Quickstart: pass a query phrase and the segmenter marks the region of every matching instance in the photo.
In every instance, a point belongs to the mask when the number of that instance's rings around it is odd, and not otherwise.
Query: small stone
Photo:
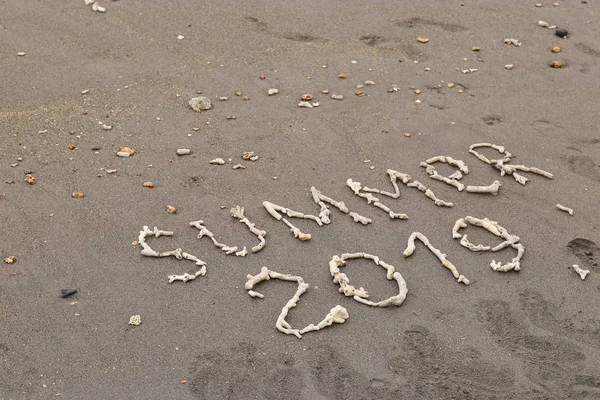
[[[553,53],[557,53],[561,51],[560,47],[556,46],[554,47],[552,47],[551,50]]]
[[[459,95],[461,93],[463,93],[463,91],[464,90],[460,89],[458,91]]]
[[[127,152],[120,151],[116,153],[118,157],[126,158],[131,156],[131,154]]]
[[[407,137],[411,137],[411,133],[404,133],[404,136]]]
[[[476,52],[480,51],[480,47],[476,46],[473,46],[471,50],[475,52]]]
[[[248,96],[244,96],[242,99],[242,100],[247,101],[249,100],[249,97]]]
[[[167,213],[171,214],[175,214],[177,213],[177,209],[174,206],[168,205],[167,204],[165,208]]]
[[[319,107],[320,105],[320,103],[318,102],[314,102],[312,103],[313,107]]]
[[[416,94],[420,94],[421,92],[421,90],[417,89],[413,92]]]
[[[330,92],[326,89],[325,89],[320,92],[323,94],[327,94]]]
[[[559,5],[560,4],[556,2],[552,4],[554,7],[558,7]]]
[[[201,129],[197,127],[195,127],[191,128],[195,131],[199,131]]]
[[[204,110],[208,110],[212,108],[212,106],[210,100],[206,97],[200,96],[202,97],[196,97],[191,99],[189,102],[190,107],[196,112],[200,112]]]
[[[228,114],[230,115],[227,115],[226,119],[230,120],[235,119],[236,119],[236,116],[232,114]]]
[[[28,173],[25,177],[25,180],[28,184],[33,185],[35,184],[35,177],[29,174]]]
[[[185,37],[182,35],[178,35],[177,38],[179,40],[183,40]]]
[[[129,321],[128,324],[130,325],[139,326],[141,323],[142,322],[141,317],[140,315],[135,315],[131,316]]]
[[[117,172],[117,170],[115,169],[110,169],[105,171],[107,172],[105,173],[109,174],[113,174]]]
[[[313,100],[313,96],[310,94],[305,94],[301,96],[301,100],[306,101],[311,101]]]
[[[341,74],[337,77],[341,79],[346,79],[350,76],[348,74],[342,73],[344,74]]]
[[[343,95],[339,95],[333,94],[331,97],[332,99],[337,100],[343,100]]]
[[[242,92],[241,91],[237,91],[236,93],[235,91],[235,95],[239,97],[240,96],[242,96]]]
[[[225,161],[221,158],[217,158],[210,161],[209,162],[210,164],[219,165],[224,165],[225,163]]]
[[[550,67],[558,69],[562,68],[562,63],[559,61],[553,61],[550,63]]]
[[[193,152],[189,149],[183,148],[176,150],[176,154],[179,156],[182,156],[191,154]]]
[[[13,184],[14,182],[15,181],[8,179],[10,180],[6,180],[5,183],[9,184]]]
[[[18,157],[17,160],[18,161],[23,161],[23,158],[22,157]]]
[[[356,94],[354,95],[360,96],[364,96],[364,92],[360,91],[358,91],[354,93]]]
[[[129,154],[131,156],[133,156],[135,154],[135,150],[131,148],[127,147],[125,147],[121,149],[120,152],[125,152]]]
[[[446,85],[450,88],[456,87],[455,86],[455,84],[453,83],[449,83]]]
[[[365,80],[365,85],[375,85],[375,82],[371,80],[367,80],[366,82]]]
[[[542,27],[548,28],[549,26],[549,24],[547,22],[543,21],[539,21],[538,24],[541,28]]]
[[[149,181],[143,183],[143,187],[149,188],[153,188],[155,187],[154,183],[153,183]]]
[[[231,98],[225,96],[221,96],[220,98],[219,96],[219,101],[227,101]]]
[[[428,38],[422,37],[418,37],[417,40],[418,42],[423,43],[428,43],[430,39]]]
[[[514,68],[514,65],[512,64],[506,64],[504,67],[505,69],[510,70]]]
[[[552,30],[554,29],[557,29],[557,26],[556,25],[552,25],[547,28]]]
[[[262,80],[266,79],[265,75],[260,75],[260,77],[258,77]]]
[[[303,101],[298,103],[298,107],[305,108],[313,108],[312,104],[306,101]]]
[[[77,146],[73,144],[68,147],[70,149],[68,150],[73,150],[77,148]]]
[[[392,93],[395,91],[392,89],[388,89],[387,91],[388,93]]]
[[[251,151],[249,152],[244,152],[241,159],[248,160],[255,156],[255,152]]]
[[[7,264],[12,264],[16,262],[16,257],[14,256],[10,256],[6,258],[5,257],[4,262]]]
[[[77,289],[67,288],[66,289],[62,289],[60,290],[61,294],[61,298],[65,298],[77,293]]]
[[[272,88],[268,90],[267,94],[270,96],[274,95],[279,93],[279,90],[274,88]]]
[[[84,193],[80,192],[73,192],[72,195],[73,198],[83,198],[85,196]]]
[[[568,32],[567,30],[563,28],[560,28],[555,31],[555,35],[559,37],[564,38],[568,36]]]
[[[102,124],[104,125],[102,126],[103,130],[108,131],[109,131],[113,128],[112,127],[111,125]]]
[[[90,90],[86,89],[82,91],[81,94],[84,95],[89,93],[89,91]]]
[[[181,384],[186,384],[187,382],[187,380],[181,380],[181,382],[180,380]]]
[[[542,4],[541,3],[537,3],[536,2],[535,7],[539,7],[537,8],[542,7]]]
[[[246,166],[245,166],[241,164],[236,164],[238,165],[234,165],[233,168],[234,169],[246,169]]]
[[[360,89],[364,88],[364,85],[362,84],[357,84],[355,87],[358,89]]]
[[[18,51],[17,56],[22,57],[26,55],[26,53],[24,52],[19,52]]]

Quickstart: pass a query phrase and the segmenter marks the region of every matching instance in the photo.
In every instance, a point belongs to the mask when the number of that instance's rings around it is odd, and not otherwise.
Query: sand
[[[600,304],[599,259],[600,140],[598,134],[600,70],[599,5],[594,1],[552,3],[484,1],[412,2],[284,1],[101,1],[107,13],[95,12],[81,0],[0,1],[0,183],[1,259],[15,255],[15,264],[0,263],[0,399],[120,399],[600,399]],[[393,264],[407,282],[408,295],[401,307],[372,308],[344,296],[330,278],[328,264],[333,255],[362,251]],[[520,272],[492,272],[490,261],[509,262],[517,252],[510,248],[494,253],[472,253],[451,236],[455,220],[468,215],[497,221],[526,246]],[[295,282],[268,281],[256,286],[265,299],[250,298],[244,289],[247,274],[257,275],[262,267],[302,277],[311,286],[286,319],[295,328],[318,322],[338,303],[349,311],[348,321],[296,338],[275,330],[276,317],[295,291]],[[313,220],[289,220],[313,239],[302,242],[262,207],[263,200],[316,216],[320,211],[309,193],[312,186],[374,222],[364,226],[332,208],[330,224],[319,228]],[[400,199],[380,198],[394,212],[408,214],[409,220],[395,220],[352,193],[345,183],[349,177],[369,187],[392,191],[386,169],[409,173],[455,207],[438,207],[417,190],[400,185]],[[466,193],[429,178],[419,163],[440,154],[465,161],[470,171],[460,182],[483,187],[499,179],[501,186],[498,196]],[[478,141],[504,145],[515,157],[513,162],[553,172],[554,180],[524,172],[530,180],[524,187],[467,152]],[[147,238],[155,251],[182,249],[207,262],[207,274],[192,281],[168,283],[167,275],[196,271],[191,261],[143,257],[133,243],[144,225],[174,232],[173,237]],[[227,256],[188,224],[201,218],[221,243],[252,248],[258,239],[228,213],[239,204],[250,221],[267,232],[265,249],[245,257]],[[398,286],[368,260],[356,260],[343,269],[354,285],[366,288],[374,302],[397,294]],[[472,283],[465,287],[420,242],[411,258],[401,256],[413,231],[422,232]],[[502,241],[479,227],[466,227],[470,243],[494,246]],[[189,99],[202,95],[212,100],[212,109],[197,114],[188,107]],[[541,20],[570,30],[565,40],[537,24]],[[311,109],[296,107],[303,94],[312,94],[320,106]],[[575,264],[592,271],[584,282],[568,267]],[[133,157],[119,158],[115,153],[125,146],[135,149]],[[557,202],[574,209],[573,217],[555,208]],[[142,316],[140,326],[127,325],[132,314]],[[79,293],[61,299],[63,288],[76,288]],[[437,163],[440,175],[450,175],[454,169]],[[250,150],[260,157],[254,162],[241,159]],[[504,44],[506,37],[520,40],[521,47]],[[176,156],[179,148],[191,149],[192,155]],[[563,62],[561,70],[548,67],[552,60]],[[26,172],[35,177],[35,185],[24,181]],[[166,204],[177,208],[176,215],[165,212]],[[208,164],[223,157],[225,166]]]

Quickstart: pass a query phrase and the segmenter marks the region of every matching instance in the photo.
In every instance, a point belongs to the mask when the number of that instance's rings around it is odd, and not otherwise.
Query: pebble
[[[224,96],[220,97],[219,96],[219,101],[227,101],[231,98]]]
[[[77,293],[77,289],[67,288],[66,289],[62,289],[60,290],[61,294],[61,298],[65,298]]]
[[[279,93],[278,89],[272,88],[268,90],[267,94],[270,96],[274,95]]]
[[[320,105],[320,103],[318,102],[314,102],[312,103],[313,107],[319,107]]]
[[[14,182],[15,181],[8,179],[10,180],[6,180],[5,183],[9,184],[13,184]]]
[[[360,91],[358,91],[354,93],[356,94],[354,95],[360,96],[364,96],[364,92]]]
[[[251,151],[249,152],[244,152],[241,159],[248,160],[255,156],[255,152]]]
[[[4,262],[7,264],[14,264],[12,263],[16,262],[16,257],[14,256],[10,256],[6,258],[5,257]]]
[[[112,126],[110,125],[103,124],[102,128],[106,131],[110,131],[112,128]]]
[[[450,88],[456,87],[455,86],[455,84],[453,83],[449,83],[446,85]]]
[[[119,157],[126,158],[131,156],[131,154],[127,152],[122,151],[118,151],[120,152],[117,152],[117,156]]]
[[[70,150],[74,150],[78,147],[77,146],[73,144],[69,146],[68,149]]]
[[[548,28],[549,26],[549,24],[547,22],[543,21],[539,21],[538,24],[541,28],[542,27]]]
[[[305,94],[301,96],[301,100],[305,101],[309,101],[313,100],[313,96],[310,94]]]
[[[250,99],[248,96],[243,96],[242,100],[246,101]]]
[[[246,166],[245,166],[241,164],[236,164],[238,165],[234,165],[233,168],[234,169],[246,169]]]
[[[312,104],[307,101],[303,101],[298,103],[298,107],[305,108],[313,108]]]
[[[121,152],[125,152],[131,155],[132,157],[135,153],[135,150],[131,148],[127,147],[125,147],[120,150]]]
[[[86,89],[82,91],[81,94],[84,95],[90,92],[88,91],[90,90]]]
[[[225,163],[225,161],[221,158],[217,158],[210,161],[209,162],[210,164],[219,165],[224,165]]]
[[[512,64],[506,64],[504,67],[505,69],[510,70],[514,68],[514,65]]]
[[[417,40],[418,42],[423,43],[427,43],[429,42],[429,38],[422,37],[418,37]]]
[[[560,47],[556,46],[554,47],[552,47],[551,50],[553,53],[557,53],[561,51]]]
[[[35,177],[29,174],[28,173],[25,177],[25,180],[28,184],[33,185],[35,184]]]
[[[235,95],[239,97],[240,96],[242,96],[242,92],[241,91],[237,91],[236,93],[235,91]]]
[[[17,56],[22,57],[26,55],[26,53],[24,52],[19,52],[18,51]]]
[[[411,137],[411,133],[405,133],[404,136],[407,137]]]
[[[85,197],[84,193],[80,192],[73,192],[72,195],[73,198],[81,198]]]
[[[475,52],[476,52],[480,51],[480,47],[476,46],[473,46],[471,50]]]
[[[226,119],[230,120],[232,119],[236,119],[236,116],[232,114],[228,114],[230,115],[227,115]]]
[[[344,74],[341,74],[337,77],[341,79],[346,79],[350,76],[348,74],[342,73]]]
[[[177,209],[174,206],[168,205],[167,204],[165,208],[167,213],[171,214],[175,214],[177,213]]]
[[[326,89],[325,89],[320,92],[323,94],[327,94],[330,92]]]
[[[331,98],[335,100],[343,100],[343,95],[340,95],[332,94]]]
[[[260,77],[258,77],[262,80],[266,79],[265,75],[260,75]]]
[[[17,160],[18,161],[23,161],[23,158],[22,157],[18,157]]]
[[[361,89],[365,87],[364,86],[363,84],[357,84],[356,87],[357,89]]]
[[[185,37],[182,35],[178,35],[177,38],[179,40],[183,40]]]
[[[141,317],[140,315],[135,315],[131,316],[129,321],[128,324],[130,325],[139,326],[141,323],[142,322]]]
[[[182,149],[177,149],[176,153],[180,156],[187,155],[191,154],[191,150],[190,149],[180,148]]]
[[[540,7],[542,7],[542,4],[540,3],[536,3],[535,6],[539,8]]]
[[[562,28],[555,30],[555,35],[559,37],[564,38],[568,36],[568,31],[566,29]]]
[[[562,63],[559,61],[553,61],[550,63],[550,67],[560,69],[558,68],[562,68]]]
[[[150,188],[154,188],[155,186],[152,182],[148,181],[143,183],[143,187]]]
[[[512,44],[517,47],[520,47],[522,43],[520,42],[519,41],[519,40],[511,38],[507,38],[509,39],[504,39],[504,43],[509,44],[509,45]]]
[[[109,174],[113,174],[117,172],[117,170],[115,169],[110,169],[105,171],[107,172],[105,173]]]
[[[414,91],[415,94],[420,94],[421,92],[421,90],[417,89],[415,90]]]
[[[202,97],[196,97],[191,99],[189,102],[190,107],[196,112],[200,112],[204,110],[208,110],[212,108],[212,106],[210,100],[206,97],[200,96]]]
[[[367,80],[366,82],[365,80],[365,85],[375,85],[375,82],[371,80]]]

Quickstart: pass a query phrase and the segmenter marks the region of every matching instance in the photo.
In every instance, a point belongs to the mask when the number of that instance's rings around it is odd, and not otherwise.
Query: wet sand
[[[0,220],[4,229],[0,257],[16,256],[15,264],[0,264],[0,399],[126,399],[535,399],[600,399],[600,250],[592,243],[571,240],[581,237],[599,244],[597,203],[600,196],[600,140],[598,134],[600,59],[598,4],[575,1],[535,8],[534,2],[416,2],[370,1],[366,5],[340,1],[269,2],[103,1],[107,13],[94,12],[81,1],[0,1],[0,133]],[[342,295],[332,282],[328,264],[334,254],[368,252],[395,266],[407,282],[408,295],[401,307],[371,308]],[[471,253],[451,237],[455,220],[468,215],[497,221],[526,246],[520,272],[492,272],[490,261],[509,262],[517,253],[511,248],[495,253]],[[296,289],[295,283],[263,282],[255,288],[266,298],[251,299],[244,289],[247,274],[259,274],[261,267],[301,276],[310,286],[286,320],[295,328],[318,322],[338,303],[349,311],[348,321],[296,338],[275,330],[277,315]],[[331,207],[331,224],[319,227],[312,221],[290,220],[313,239],[302,243],[262,208],[263,200],[316,216],[320,211],[309,193],[312,186],[374,222],[364,226]],[[377,196],[395,212],[408,214],[409,220],[395,220],[352,193],[345,183],[348,177],[374,189],[392,190],[386,169],[409,173],[455,207],[437,207],[419,191],[400,184],[400,199]],[[466,185],[502,184],[498,196],[467,194],[430,178],[418,163],[439,154],[466,161],[470,172],[460,181]],[[144,225],[175,232],[171,238],[147,238],[156,250],[183,249],[208,263],[205,277],[169,284],[166,275],[197,271],[192,261],[143,257],[133,243]],[[515,156],[513,162],[553,172],[554,180],[524,172],[530,181],[524,186],[468,153],[469,146],[482,141],[502,145]],[[258,239],[228,213],[239,204],[256,227],[267,231],[265,249],[245,257],[227,256],[188,224],[201,218],[221,242],[251,249]],[[342,268],[356,287],[363,286],[377,302],[399,292],[383,269],[364,259]],[[409,235],[421,231],[472,283],[460,284],[421,243],[411,258],[402,257]],[[471,225],[465,231],[472,243],[496,246],[502,240]],[[213,102],[213,109],[195,114],[187,104],[199,91]],[[537,24],[541,20],[570,30],[565,40]],[[310,109],[296,107],[303,93],[311,93],[321,106]],[[592,271],[584,282],[569,268],[573,263]],[[120,159],[115,153],[127,145],[136,155]],[[77,288],[78,294],[60,299],[61,288]],[[557,202],[575,210],[573,217],[555,208]],[[260,156],[256,162],[241,160],[247,150]],[[142,315],[141,326],[127,324],[134,314]],[[504,44],[506,37],[520,40],[521,47]],[[178,148],[192,149],[193,155],[176,156]],[[36,177],[34,186],[24,181],[25,171]],[[439,174],[448,175],[454,170],[437,164]],[[228,162],[222,166],[208,164],[218,156]],[[552,60],[562,61],[562,70],[548,67]],[[177,214],[165,213],[166,204],[177,208]],[[370,79],[376,84],[356,89]],[[499,153],[481,151],[491,159]]]

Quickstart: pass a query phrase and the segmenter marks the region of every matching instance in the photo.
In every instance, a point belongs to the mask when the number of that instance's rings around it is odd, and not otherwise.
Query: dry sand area
[[[0,399],[600,399],[600,212],[600,101],[600,5],[594,0],[534,4],[538,1],[283,1],[101,0],[96,6],[80,0],[0,0],[0,218],[2,229],[0,273]],[[417,238],[413,255],[403,256],[412,233],[420,232],[458,272],[457,277]],[[281,206],[294,230],[268,213],[265,201]],[[188,103],[200,95],[211,101],[211,108],[196,113]],[[470,193],[468,187],[491,186],[498,194]],[[503,153],[492,147],[468,150],[476,142],[504,146]],[[419,190],[416,180],[435,194],[438,204]],[[573,264],[591,272],[582,281]],[[186,282],[169,280],[168,275],[185,275]],[[156,238],[154,228],[174,233]],[[555,207],[558,203],[574,210],[572,215]],[[141,317],[140,325],[128,324],[135,314]],[[76,291],[61,298],[61,289]]]

